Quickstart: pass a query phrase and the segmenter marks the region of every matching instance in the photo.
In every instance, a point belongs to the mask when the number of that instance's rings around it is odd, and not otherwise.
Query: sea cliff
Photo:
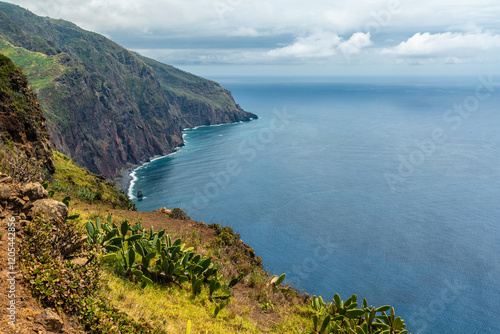
[[[53,147],[59,151],[71,157],[80,165],[95,173],[100,173],[112,178],[117,177],[122,169],[146,161],[151,157],[170,153],[183,144],[181,130],[188,127],[250,120],[258,116],[242,110],[234,101],[230,92],[211,80],[204,79],[129,51],[103,36],[82,29],[70,22],[38,16],[18,6],[0,2],[0,51],[10,57],[16,65],[21,66],[31,83],[47,119],[47,126]]]

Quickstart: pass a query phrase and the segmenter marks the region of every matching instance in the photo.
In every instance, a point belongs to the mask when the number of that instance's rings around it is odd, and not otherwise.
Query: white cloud
[[[241,27],[235,31],[229,32],[228,35],[229,36],[252,37],[256,37],[261,35],[256,29],[249,27]]]
[[[388,56],[397,64],[416,64],[420,65],[431,64],[445,64],[452,65],[468,63],[469,64],[490,64],[499,63],[495,56],[500,48],[500,35],[489,32],[482,32],[475,29],[469,29],[476,31],[467,33],[457,32],[448,32],[432,34],[430,33],[418,33],[394,47],[382,49],[380,53],[384,56]]]
[[[434,27],[444,32],[449,27],[461,25],[465,23],[487,28],[499,28],[498,17],[500,13],[500,2],[496,0],[423,0],[417,1],[395,0],[338,0],[334,2],[330,0],[254,0],[250,1],[236,0],[108,0],[6,0],[28,8],[38,14],[67,19],[94,31],[110,33],[115,30],[127,29],[131,30],[168,31],[172,34],[196,34],[200,36],[225,36],[242,27],[260,32],[284,34],[289,33],[299,36],[312,29],[337,32],[341,36],[359,31],[367,33],[368,29],[378,24],[378,30],[391,31],[435,31]]]
[[[130,49],[147,49],[149,54],[160,48],[165,61],[199,64],[203,63],[218,64],[278,64],[282,63],[305,64],[343,64],[356,56],[355,64],[366,64],[384,65],[398,63],[409,63],[456,64],[464,62],[475,63],[480,58],[487,58],[492,63],[498,64],[497,48],[500,31],[500,0],[421,0],[417,1],[401,0],[251,0],[82,0],[5,0],[20,5],[40,15],[69,20],[84,28],[110,36]]]
[[[297,38],[293,44],[284,47],[271,50],[267,53],[270,57],[283,58],[289,57],[298,58],[320,58],[329,57],[337,53],[337,46],[341,43],[341,39],[336,33],[322,32],[318,32],[307,36],[302,36]]]
[[[370,33],[365,33],[357,32],[351,36],[349,40],[343,42],[337,47],[341,52],[348,55],[357,54],[364,48],[373,45],[373,43],[370,38]]]
[[[444,59],[444,63],[447,64],[461,64],[467,62],[463,59],[462,59],[455,57],[448,57]]]
[[[473,54],[480,50],[488,50],[500,48],[500,35],[493,34],[489,32],[483,33],[463,33],[449,32],[434,34],[427,33],[417,33],[407,40],[392,48],[386,48],[381,51],[385,54],[392,54],[405,57],[411,57],[420,56],[431,57],[447,55],[452,56],[458,55],[459,56]]]
[[[364,33],[358,32],[354,34],[347,40],[337,35],[336,33],[319,31],[310,35],[296,38],[293,44],[284,47],[271,50],[266,54],[272,58],[285,58],[308,59],[327,59],[339,53],[346,55],[350,55],[359,53],[365,47],[372,45],[370,38],[370,33]]]

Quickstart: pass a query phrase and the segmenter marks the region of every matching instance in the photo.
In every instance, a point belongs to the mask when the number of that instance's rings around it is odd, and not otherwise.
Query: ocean
[[[375,306],[390,304],[406,322],[413,333],[498,333],[498,311],[500,307],[500,87],[500,78],[485,75],[471,78],[392,77],[350,78],[213,78],[232,91],[235,100],[246,110],[257,114],[259,119],[250,122],[192,129],[184,132],[185,145],[174,154],[153,161],[135,169],[129,194],[141,212],[164,208],[182,207],[192,219],[231,226],[262,258],[266,269],[275,274],[287,273],[286,282],[310,294],[320,295],[328,301],[338,292],[344,300],[353,294]],[[133,196],[140,188],[146,196],[140,201]]]

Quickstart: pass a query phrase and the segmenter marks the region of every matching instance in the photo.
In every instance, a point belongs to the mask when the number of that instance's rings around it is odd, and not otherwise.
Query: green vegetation
[[[184,220],[188,220],[190,219],[187,215],[182,209],[178,208],[173,208],[169,216],[174,219]]]
[[[10,105],[14,108],[17,113],[21,114],[25,117],[29,117],[27,109],[28,109],[29,101],[30,97],[24,92],[26,89],[23,83],[23,77],[21,77],[22,70],[18,67],[7,57],[1,54],[0,55],[0,91],[10,98]]]
[[[124,192],[117,189],[115,185],[106,180],[104,176],[95,175],[75,164],[73,160],[59,152],[54,150],[53,153],[54,162],[56,166],[56,171],[52,176],[52,181],[47,189],[53,192],[53,197],[60,200],[69,195],[79,202],[75,203],[78,206],[80,202],[92,204],[96,202],[103,204],[107,204],[114,208],[123,208],[131,210],[135,210],[135,206]]]
[[[99,279],[102,269],[95,246],[85,245],[79,249],[73,249],[75,240],[82,239],[76,224],[69,222],[44,223],[41,219],[37,219],[26,226],[21,257],[21,263],[25,277],[34,296],[45,306],[52,307],[78,319],[85,329],[93,333],[161,333],[159,329],[154,330],[146,321],[137,321],[111,305],[110,301],[99,291]],[[74,258],[83,260],[83,263],[77,264]]]
[[[22,68],[24,73],[29,77],[32,88],[36,91],[46,87],[49,82],[60,75],[65,72],[65,68],[62,64],[61,61],[69,56],[63,53],[61,54],[51,56],[38,52],[33,52],[20,47],[16,47],[5,41],[0,40],[0,53],[2,53],[11,59],[18,66]]]
[[[407,334],[408,330],[403,330],[406,326],[400,317],[395,318],[395,314],[394,309],[387,305],[376,308],[372,306],[368,306],[366,299],[363,300],[362,309],[357,309],[358,304],[356,295],[354,295],[343,302],[339,295],[335,294],[333,302],[326,304],[321,297],[314,296],[310,304],[316,312],[312,318],[314,326],[314,330],[322,333],[345,334]],[[390,315],[385,314],[390,309]]]
[[[0,55],[0,79],[2,91],[3,91],[8,88],[13,89],[10,87],[10,82],[11,81],[7,80],[9,76],[19,69],[9,58],[1,54]]]
[[[234,101],[229,91],[223,88],[217,83],[213,81],[201,78],[190,73],[178,69],[172,66],[166,65],[149,58],[136,54],[139,58],[154,69],[157,75],[162,88],[166,93],[172,96],[178,96],[186,98],[188,100],[195,101],[201,104],[208,104],[218,109],[228,111],[234,108]]]
[[[180,238],[174,241],[163,230],[154,232],[153,226],[148,233],[139,222],[132,226],[127,221],[123,221],[119,228],[112,221],[110,214],[107,221],[102,223],[98,217],[95,224],[88,221],[86,226],[89,244],[101,245],[107,252],[103,257],[113,263],[119,274],[132,280],[141,282],[141,287],[154,283],[175,284],[181,287],[183,283],[190,283],[192,295],[200,295],[203,285],[209,289],[209,299],[215,303],[214,318],[220,311],[229,301],[231,297],[230,291],[243,277],[243,273],[234,278],[228,283],[223,281],[216,268],[209,257],[204,257],[191,251],[193,247],[186,248]]]

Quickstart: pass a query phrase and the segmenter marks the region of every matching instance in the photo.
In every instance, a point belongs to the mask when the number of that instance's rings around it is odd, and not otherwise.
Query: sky
[[[9,0],[39,15],[68,20],[85,29],[100,33],[131,50],[200,75],[210,76],[240,75],[353,76],[376,75],[482,75],[500,72],[500,1],[495,0],[251,0]]]

